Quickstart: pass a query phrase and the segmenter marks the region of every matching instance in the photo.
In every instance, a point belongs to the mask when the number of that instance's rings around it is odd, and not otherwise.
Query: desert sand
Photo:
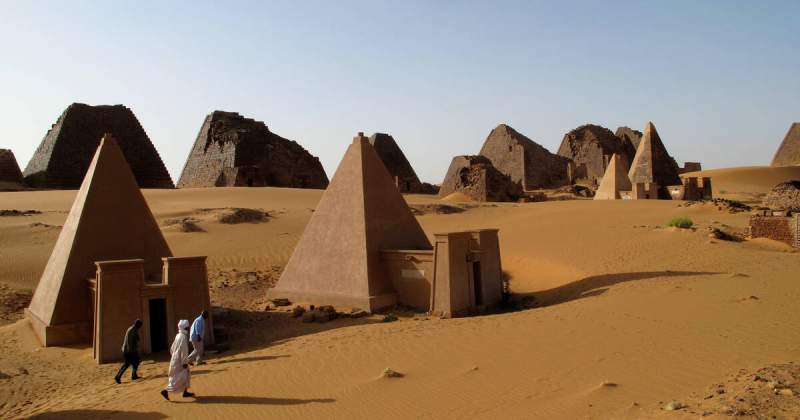
[[[740,234],[747,224],[748,213],[732,213],[708,204],[687,207],[676,201],[554,201],[535,203],[461,203],[453,196],[445,203],[433,196],[409,195],[406,201],[422,210],[417,217],[426,232],[499,227],[502,259],[515,299],[532,302],[530,309],[459,319],[441,319],[402,313],[399,322],[382,323],[379,315],[358,319],[341,319],[322,324],[305,324],[281,311],[265,311],[265,291],[278,277],[323,191],[268,188],[222,188],[143,191],[175,255],[208,255],[211,296],[219,325],[225,326],[225,350],[209,356],[209,364],[194,368],[192,386],[199,398],[165,402],[157,393],[166,383],[167,355],[148,356],[139,371],[146,379],[132,383],[127,375],[120,386],[112,381],[117,365],[94,365],[90,346],[41,348],[19,310],[36,285],[76,191],[0,192],[0,209],[37,210],[42,214],[0,217],[0,290],[3,307],[0,335],[0,417],[89,418],[95,417],[334,418],[609,418],[696,417],[705,412],[720,415],[738,401],[721,401],[751,386],[778,405],[797,415],[797,396],[768,389],[769,381],[751,380],[763,368],[798,371],[791,361],[800,361],[800,254],[785,245],[765,240],[731,242],[708,238],[709,226]],[[777,182],[800,173],[800,168],[769,170],[761,167],[713,171],[715,194],[762,194]],[[215,217],[227,207],[263,209],[271,216],[261,223],[221,224]],[[677,215],[693,219],[696,228],[686,231],[663,227]],[[689,406],[676,412],[661,410],[672,400]],[[176,222],[188,219],[199,231],[185,233]],[[404,374],[399,378],[383,378],[385,367]],[[457,207],[456,211],[434,211],[440,205]],[[720,385],[732,391],[716,395]]]

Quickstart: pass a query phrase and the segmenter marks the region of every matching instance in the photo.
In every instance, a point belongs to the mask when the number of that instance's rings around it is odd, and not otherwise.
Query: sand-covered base
[[[304,324],[284,312],[264,311],[264,293],[288,259],[322,192],[311,190],[259,188],[247,189],[145,190],[145,194],[175,255],[209,255],[212,301],[223,308],[217,320],[226,328],[228,350],[209,356],[209,363],[192,371],[196,400],[164,401],[157,392],[166,382],[166,355],[156,355],[142,365],[143,381],[113,384],[114,365],[94,365],[90,347],[40,348],[28,325],[9,316],[0,333],[0,417],[40,416],[58,418],[114,417],[321,418],[641,418],[677,415],[661,409],[673,399],[689,406],[676,413],[695,418],[705,411],[721,412],[721,408],[702,401],[710,388],[769,366],[800,360],[800,252],[765,241],[728,242],[709,238],[707,228],[712,226],[734,233],[745,229],[747,213],[730,214],[711,205],[684,207],[672,201],[595,201],[585,200],[460,206],[464,211],[442,213],[424,205],[442,204],[436,197],[408,196],[409,203],[422,206],[418,218],[427,233],[490,227],[500,228],[502,261],[517,299],[532,297],[537,307],[512,313],[446,320],[404,315],[399,322],[382,323],[379,316],[336,320],[323,324]],[[75,193],[74,191],[0,193],[0,209],[37,209],[44,213],[27,216],[0,217],[0,282],[8,293],[34,289]],[[217,214],[227,208],[261,209],[270,216],[256,223],[220,224]],[[797,397],[761,392],[766,383],[759,382],[751,407],[765,406],[763,399],[771,395],[798,415]],[[666,222],[681,215],[694,220],[695,230],[665,229]],[[200,230],[185,232],[166,221],[189,217]],[[405,376],[385,379],[381,374],[388,367]],[[749,391],[729,384],[732,395]]]

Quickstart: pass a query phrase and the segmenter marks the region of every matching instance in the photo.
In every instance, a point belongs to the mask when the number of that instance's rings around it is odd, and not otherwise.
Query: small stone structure
[[[773,166],[791,166],[800,165],[800,122],[794,122],[791,126],[784,139],[775,154],[771,164]]]
[[[785,211],[800,212],[800,180],[793,180],[778,184],[767,194],[763,201],[763,206],[776,211]]]
[[[520,185],[523,190],[558,187],[570,184],[569,172],[570,159],[551,153],[545,148],[505,124],[500,124],[490,132],[480,151],[480,155],[488,158],[497,170],[510,177],[511,181]]]
[[[102,363],[121,358],[121,345],[125,330],[136,319],[142,319],[142,349],[144,353],[167,349],[178,319],[194,319],[202,310],[210,308],[205,257],[175,258],[172,254],[140,190],[119,146],[110,136],[105,136],[100,143],[26,312],[34,331],[44,346],[64,345],[93,342],[95,361]],[[213,343],[213,320],[209,320],[206,330],[208,343]]]
[[[679,177],[677,163],[667,152],[652,122],[647,122],[644,133],[631,164],[629,179],[634,186],[639,183],[648,184],[656,184],[658,188],[658,197],[664,199],[671,198],[666,186],[682,184]]]
[[[177,184],[178,188],[219,187],[245,186],[258,187],[269,186],[280,187],[325,189],[328,184],[328,179],[318,158],[313,156],[295,141],[286,139],[271,132],[263,122],[244,117],[234,112],[214,111],[206,117]]]
[[[700,162],[684,162],[684,166],[683,167],[678,169],[679,174],[702,171],[702,166]]]
[[[653,183],[643,183],[639,183],[631,184],[631,191],[619,191],[622,200],[655,200],[660,198],[659,193],[660,189],[658,185]]]
[[[360,308],[373,312],[400,304],[447,316],[459,315],[497,304],[502,296],[502,276],[496,230],[485,230],[435,235],[435,246],[431,244],[400,193],[394,186],[392,178],[367,138],[359,132],[347,150],[329,186],[323,195],[275,288],[268,292],[269,297],[309,303]]]
[[[749,226],[749,236],[752,238],[767,238],[785,243],[796,248],[800,248],[800,213],[774,212],[767,210],[760,210],[750,217]]]
[[[558,154],[573,161],[575,166],[574,172],[571,176],[573,181],[591,185],[597,185],[604,175],[610,159],[612,155],[617,154],[625,157],[629,162],[635,151],[630,144],[623,141],[608,129],[597,125],[588,124],[573,129],[565,135],[559,148]]]
[[[445,197],[455,192],[461,192],[475,201],[501,202],[506,201],[516,201],[524,195],[520,184],[512,181],[510,177],[497,170],[489,159],[483,156],[457,156],[453,158],[440,188],[439,195]]]
[[[173,188],[173,183],[158,153],[132,111],[123,105],[105,105],[93,106],[73,102],[61,115],[43,139],[24,171],[25,182],[31,187],[47,188],[75,189],[80,186],[99,143],[104,134],[109,133],[115,137],[131,169],[140,188]]]
[[[713,196],[711,181],[711,177],[682,177],[682,185],[669,186],[667,187],[671,197],[674,200],[696,201],[701,200],[711,200]]]
[[[620,191],[632,191],[632,186],[628,177],[628,166],[624,156],[614,154],[611,159],[609,164],[597,190],[595,193],[594,200],[611,200],[622,199]]]
[[[12,151],[7,149],[0,149],[0,191],[7,190],[17,190],[24,189],[23,179],[22,174]]]
[[[375,133],[368,138],[371,144],[393,178],[398,189],[402,193],[435,194],[435,190],[430,184],[422,183],[417,176],[413,168],[392,136],[384,133]]]

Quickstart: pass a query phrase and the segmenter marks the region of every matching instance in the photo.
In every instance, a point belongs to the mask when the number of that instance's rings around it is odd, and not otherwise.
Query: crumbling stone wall
[[[45,136],[24,171],[25,180],[30,186],[44,188],[59,188],[70,189],[79,187],[103,135],[109,133],[115,137],[135,177],[140,188],[174,188],[173,183],[158,153],[132,111],[123,105],[105,105],[93,106],[73,102],[61,115]]]
[[[766,196],[763,201],[763,206],[775,210],[779,210],[800,212],[800,180],[793,180],[791,181],[783,182],[775,186]]]
[[[569,159],[551,153],[545,148],[505,124],[501,124],[490,132],[481,149],[480,155],[488,158],[496,169],[526,190],[562,186],[570,183],[568,172]]]
[[[435,192],[430,184],[422,184],[402,151],[392,136],[384,133],[375,133],[368,138],[370,142],[395,182],[395,184],[401,193],[416,193],[431,194]]]
[[[791,217],[755,215],[751,216],[749,226],[751,238],[766,238],[782,242],[795,247],[800,246],[798,242],[798,222],[800,219],[800,214],[796,214]]]
[[[476,201],[516,201],[522,196],[523,192],[519,184],[512,181],[510,177],[497,170],[489,159],[483,156],[456,156],[452,161],[439,192],[440,197],[444,197],[455,192],[461,192]]]
[[[775,155],[771,164],[773,166],[787,166],[800,165],[800,123],[796,122],[791,126]]]
[[[575,165],[575,170],[573,176],[574,180],[597,185],[602,178],[609,160],[615,154],[625,157],[627,162],[632,162],[635,152],[608,129],[597,125],[588,124],[576,128],[567,133],[564,137],[558,151],[558,155],[571,159]]]
[[[12,151],[7,149],[0,149],[0,189],[13,188],[17,188],[22,187],[23,181],[22,174]]]
[[[302,188],[327,188],[328,179],[318,158],[313,156],[295,141],[289,140],[269,131],[268,127],[262,122],[244,117],[234,112],[214,111],[205,118],[178,182],[178,188],[237,186],[268,186]]]
[[[631,128],[626,126],[622,126],[617,128],[615,135],[622,141],[626,148],[629,152],[631,157],[635,154],[635,150],[637,149],[643,135],[642,131],[635,130]]]

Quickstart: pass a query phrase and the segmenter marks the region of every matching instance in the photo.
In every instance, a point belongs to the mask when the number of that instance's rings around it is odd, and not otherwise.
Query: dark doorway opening
[[[472,263],[473,279],[473,286],[475,298],[475,306],[483,305],[482,287],[481,270],[480,261],[476,261]]]
[[[162,298],[158,298],[149,300],[149,319],[150,327],[151,349],[152,352],[159,352],[167,349],[167,322],[166,299]]]

